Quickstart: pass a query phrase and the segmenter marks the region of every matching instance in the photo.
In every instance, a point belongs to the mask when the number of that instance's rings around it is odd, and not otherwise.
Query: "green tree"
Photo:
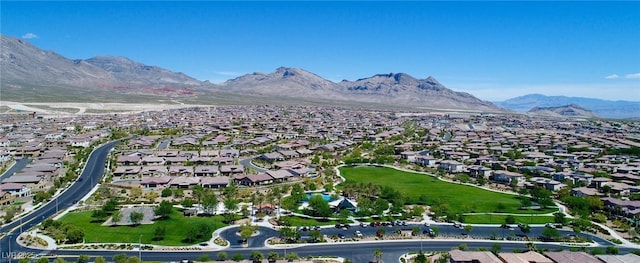
[[[88,263],[90,261],[90,257],[87,255],[79,255],[77,262],[80,263]]]
[[[203,253],[205,254],[201,254],[196,260],[196,261],[203,262],[207,262],[211,260],[209,254]]]
[[[215,213],[215,211],[218,205],[218,198],[215,193],[211,190],[210,189],[206,191],[205,191],[202,198],[202,204],[203,208],[207,213],[211,214]]]
[[[320,230],[312,230],[310,231],[309,232],[309,236],[312,237],[315,242],[321,241],[323,236],[323,235]]]
[[[381,263],[382,262],[382,258],[383,254],[382,250],[378,248],[376,248],[373,253],[375,259],[377,263]]]
[[[83,241],[85,233],[84,232],[82,229],[74,226],[72,228],[71,226],[67,228],[66,233],[66,237],[69,243],[79,243]]]
[[[619,254],[619,248],[614,246],[607,246],[605,250],[606,254],[616,255]]]
[[[59,257],[55,259],[54,262],[55,263],[66,263],[68,262],[64,259]]]
[[[164,188],[161,192],[161,196],[163,197],[167,197],[171,196],[173,192],[172,192],[171,188]]]
[[[529,197],[525,196],[520,196],[521,203],[521,207],[526,208],[528,209],[532,204],[531,199]]]
[[[122,215],[120,211],[119,210],[112,212],[112,217],[111,217],[113,225],[114,224],[116,224],[121,221],[122,217]]]
[[[274,251],[272,251],[268,253],[267,258],[270,261],[275,261],[280,259],[280,255],[276,252]]]
[[[558,239],[557,238],[561,235],[559,231],[557,229],[548,227],[545,227],[542,233],[542,236],[547,239],[552,240]]]
[[[129,218],[130,222],[134,225],[139,225],[142,220],[143,220],[144,216],[144,214],[140,212],[131,212]]]
[[[29,263],[32,261],[28,258],[22,258],[18,260],[18,263]]]
[[[296,253],[293,252],[285,254],[285,260],[289,261],[293,261],[299,259],[299,257]]]
[[[470,234],[473,229],[473,226],[468,224],[463,226],[465,227],[464,228],[467,233]]]
[[[514,216],[512,215],[507,215],[505,218],[505,223],[508,224],[514,224],[516,220]]]
[[[414,263],[427,263],[428,261],[427,257],[426,256],[422,250],[420,250],[414,260]]]
[[[222,251],[220,252],[218,252],[216,257],[218,261],[223,261],[227,260],[228,256],[228,254],[226,252]]]
[[[98,209],[100,210],[93,210],[91,216],[93,218],[94,218],[99,221],[104,221],[107,216],[108,216],[107,212],[102,209]]]
[[[36,259],[34,263],[49,263],[49,259],[44,257],[43,257]],[[95,261],[98,263],[107,263],[105,262],[99,262]]]
[[[324,198],[320,195],[312,195],[309,200],[309,206],[312,210],[314,216],[329,217],[332,213],[332,211],[328,201],[324,200]]]
[[[161,225],[154,227],[154,233],[153,240],[156,241],[163,240],[165,236],[166,232],[166,227],[162,225]]]
[[[236,254],[232,255],[231,259],[236,262],[242,261],[244,259],[243,255],[239,253],[234,253]]]
[[[520,225],[519,223],[519,227],[522,233],[523,232],[524,234],[528,234],[531,230],[531,226],[530,225],[525,223],[521,223]]]
[[[107,263],[106,259],[102,256],[97,256],[96,258],[95,256],[94,263]]]
[[[250,223],[246,223],[246,224],[240,226],[240,235],[242,239],[246,242],[253,234],[258,228],[258,226],[249,224]]]
[[[492,247],[491,248],[491,252],[496,255],[498,255],[498,252],[499,254],[502,248],[500,244],[498,243],[493,243]]]
[[[112,261],[116,263],[126,263],[127,257],[127,255],[125,254],[117,254],[112,257]]]
[[[554,218],[554,222],[557,223],[565,225],[565,214],[560,212],[557,212],[553,214]]]
[[[433,226],[432,228],[431,226],[431,230],[433,230],[434,236],[438,236],[440,232],[440,230],[437,226]]]
[[[299,230],[294,227],[282,227],[279,231],[282,236],[290,242],[297,240],[300,238],[301,234],[300,230]]]
[[[163,200],[154,210],[155,215],[158,216],[162,219],[168,219],[170,216],[173,210],[173,205],[169,202],[165,200]]]
[[[249,257],[253,262],[257,263],[261,262],[264,258],[264,254],[262,252],[253,250],[255,251],[253,251],[251,252]]]

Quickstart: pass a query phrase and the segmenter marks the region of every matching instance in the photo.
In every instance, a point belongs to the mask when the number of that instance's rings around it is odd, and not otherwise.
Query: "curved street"
[[[97,147],[90,155],[82,172],[76,181],[68,188],[58,195],[53,197],[52,200],[30,213],[7,224],[0,227],[0,233],[5,233],[0,239],[0,251],[4,253],[1,257],[1,262],[8,261],[10,253],[17,252],[39,254],[46,251],[39,250],[22,247],[16,242],[16,238],[21,232],[30,229],[44,220],[54,215],[58,212],[68,208],[87,194],[100,180],[104,172],[105,164],[109,152],[119,141],[112,141]],[[12,250],[8,250],[11,246]]]
[[[511,251],[515,249],[525,249],[528,242],[503,240],[508,237],[521,237],[525,235],[517,228],[510,230],[493,226],[475,225],[469,234],[463,229],[457,228],[450,224],[435,224],[428,226],[421,224],[409,224],[405,226],[385,226],[387,234],[397,231],[409,231],[415,226],[420,227],[420,233],[434,226],[439,228],[441,236],[447,239],[382,240],[370,241],[342,242],[354,236],[356,230],[367,236],[373,236],[379,227],[362,226],[355,224],[347,229],[325,226],[321,228],[322,234],[329,237],[340,237],[337,242],[297,245],[280,245],[272,247],[266,245],[266,240],[272,237],[280,236],[279,232],[261,225],[256,236],[249,238],[245,244],[237,233],[239,227],[230,227],[219,232],[219,236],[229,241],[229,246],[218,251],[196,245],[189,251],[180,250],[154,251],[59,250],[51,251],[23,247],[15,241],[21,231],[29,229],[58,212],[68,208],[92,190],[103,175],[108,154],[118,141],[112,141],[97,148],[92,152],[78,180],[66,190],[35,211],[1,228],[1,232],[6,234],[0,238],[0,249],[3,253],[0,262],[7,262],[10,255],[16,256],[20,253],[55,256],[59,255],[70,256],[85,255],[110,257],[117,254],[125,253],[131,256],[140,256],[145,260],[176,261],[184,259],[194,259],[204,254],[209,254],[212,259],[216,258],[219,251],[224,251],[230,256],[238,253],[248,258],[251,251],[259,251],[265,254],[274,251],[282,255],[293,252],[301,256],[337,256],[351,259],[355,262],[367,262],[373,260],[373,251],[378,248],[383,250],[383,261],[388,262],[398,262],[400,255],[413,251],[447,251],[464,243],[471,249],[484,248],[491,248],[494,243],[499,243],[504,251]],[[582,233],[576,234],[571,231],[559,230],[562,235],[580,235],[594,240],[594,246],[612,246],[616,244],[599,237]],[[534,242],[535,246],[552,250],[570,248],[568,244]],[[536,237],[542,234],[544,226],[533,226],[527,236]],[[629,252],[631,248],[620,246],[621,253]],[[500,240],[487,240],[493,236]],[[302,236],[308,236],[307,232],[303,231]]]

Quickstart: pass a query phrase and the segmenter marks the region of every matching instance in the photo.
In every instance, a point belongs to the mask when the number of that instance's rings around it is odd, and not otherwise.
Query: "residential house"
[[[230,182],[230,177],[226,176],[214,176],[212,177],[203,177],[200,179],[200,183],[203,188],[210,188],[217,189],[227,187]]]
[[[113,173],[114,176],[121,177],[129,177],[138,175],[141,172],[142,168],[138,166],[118,166],[120,167],[116,167],[116,169]]]
[[[194,175],[197,176],[215,176],[219,174],[219,171],[218,166],[196,166],[195,168]]]
[[[194,168],[191,166],[175,165],[177,166],[170,166],[169,169],[169,175],[172,176],[193,176],[194,174]]]
[[[606,197],[601,199],[606,209],[612,212],[612,213],[625,216],[636,217],[640,215],[640,201],[630,201],[622,200],[610,197]]]
[[[544,252],[544,255],[549,258],[555,263],[566,263],[570,262],[583,263],[602,263],[600,260],[584,252],[574,252],[565,250],[558,252]]]
[[[5,190],[0,190],[0,206],[4,206],[12,204],[15,201],[16,197],[8,192],[4,191]]]
[[[493,175],[489,178],[495,182],[505,184],[510,184],[514,181],[517,181],[519,186],[523,185],[524,181],[524,177],[523,175],[519,173],[511,172],[504,170],[495,170],[497,171],[493,171]]]
[[[223,175],[231,176],[232,175],[240,174],[244,173],[244,166],[240,165],[224,165],[220,166],[220,173]]]
[[[490,251],[464,251],[455,249],[449,252],[450,258],[450,263],[504,263]]]
[[[426,167],[433,167],[437,165],[437,159],[433,158],[435,157],[427,156],[417,156],[415,159],[415,163],[418,165]]]
[[[265,153],[257,157],[257,159],[263,160],[268,162],[271,163],[279,161],[285,160],[285,158],[281,153],[277,152],[272,152],[268,153]]]
[[[170,181],[169,184],[170,187],[175,188],[187,189],[200,183],[201,177],[186,177],[178,176],[180,177],[172,176]]]
[[[1,184],[0,185],[0,191],[4,191],[9,193],[17,197],[24,197],[31,196],[31,189],[24,184],[14,183],[3,183]]]
[[[581,197],[598,196],[602,195],[601,192],[600,194],[596,188],[578,187],[580,188],[575,188],[571,189],[571,194],[572,196]]]
[[[156,156],[144,156],[141,161],[142,165],[164,165],[165,163],[165,162],[164,158]]]
[[[640,262],[640,256],[637,255],[632,253],[627,253],[629,254],[619,255],[596,255],[595,257],[606,263],[627,263],[631,262],[635,263]]]
[[[552,260],[537,252],[533,251],[529,251],[524,253],[509,253],[503,252],[498,254],[498,257],[505,263],[553,263]]]
[[[143,166],[140,171],[143,176],[163,176],[168,175],[169,170],[169,166],[155,165],[151,165],[149,166]]]
[[[170,181],[171,181],[172,177],[168,176],[150,177],[144,176],[146,177],[143,177],[140,184],[145,188],[164,188],[168,186]]]
[[[237,175],[234,177],[234,181],[241,185],[250,186],[269,184],[273,182],[273,177],[265,173],[261,173],[259,174],[245,174]]]
[[[477,165],[473,165],[468,167],[469,174],[470,176],[478,178],[479,177],[489,178],[492,174],[492,170],[489,168],[483,166]]]
[[[441,161],[439,165],[439,169],[442,169],[450,173],[459,173],[464,171],[464,164],[461,163],[456,161],[450,160],[444,160],[446,161]]]
[[[270,170],[265,173],[272,177],[275,182],[282,182],[287,181],[294,176],[294,175],[287,170],[284,169],[273,171]]]

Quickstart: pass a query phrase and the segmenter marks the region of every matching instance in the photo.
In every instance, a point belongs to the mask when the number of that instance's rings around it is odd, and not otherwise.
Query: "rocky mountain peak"
[[[584,108],[575,104],[569,104],[564,106],[552,107],[535,107],[528,111],[529,114],[559,117],[584,117],[588,118],[599,117],[591,111]]]

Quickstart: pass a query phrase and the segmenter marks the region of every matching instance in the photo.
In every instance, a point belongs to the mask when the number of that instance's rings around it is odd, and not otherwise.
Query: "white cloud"
[[[640,72],[638,73],[634,73],[625,75],[625,78],[630,79],[640,79]]]
[[[613,75],[609,75],[604,78],[606,79],[618,79],[620,76],[616,74],[611,74]]]
[[[26,39],[35,39],[39,37],[35,34],[33,33],[27,33],[21,36],[23,37],[21,38]]]

